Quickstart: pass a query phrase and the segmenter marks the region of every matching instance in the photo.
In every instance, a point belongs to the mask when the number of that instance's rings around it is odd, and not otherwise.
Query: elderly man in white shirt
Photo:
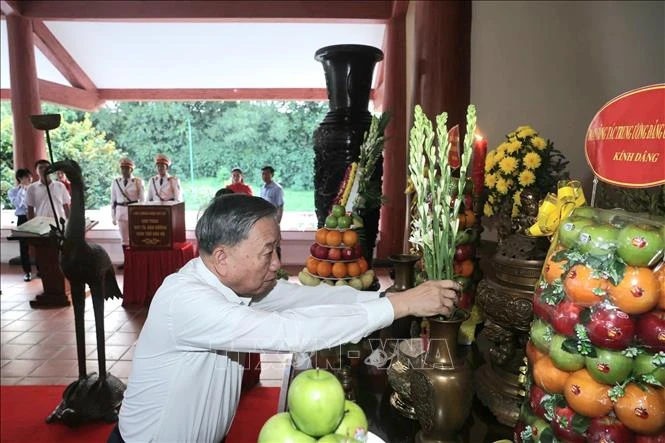
[[[27,189],[25,201],[28,208],[28,220],[38,216],[48,216],[52,217],[56,215],[58,220],[69,218],[69,214],[71,201],[71,197],[64,184],[58,181],[52,181],[47,171],[51,163],[44,159],[40,159],[35,164],[35,168],[39,176],[39,181],[32,183]],[[53,208],[48,197],[47,186],[53,200]],[[55,215],[53,211],[55,208]]]
[[[450,313],[459,286],[451,281],[429,281],[413,289],[383,297],[377,292],[360,292],[350,287],[308,287],[277,280],[276,273],[280,266],[276,251],[280,236],[274,206],[262,199],[241,194],[232,194],[215,199],[197,223],[196,231],[201,257],[192,260],[177,273],[167,277],[155,296],[135,349],[132,369],[119,416],[119,426],[114,429],[108,441],[219,442],[228,432],[239,402],[245,352],[307,352],[356,341],[406,315],[427,316]]]

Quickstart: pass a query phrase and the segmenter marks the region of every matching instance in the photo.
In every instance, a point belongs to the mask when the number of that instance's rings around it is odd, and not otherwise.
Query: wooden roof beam
[[[95,112],[104,102],[96,92],[81,89],[63,85],[45,80],[39,79],[39,95],[41,100],[89,112]]]
[[[391,16],[393,9],[393,0],[331,0],[327,1],[307,0],[274,1],[258,0],[185,1],[177,0],[161,0],[143,1],[125,0],[121,2],[114,0],[98,0],[94,1],[82,0],[23,0],[20,5],[23,16],[45,20],[166,21],[208,21],[259,22],[263,21],[276,22],[354,22],[385,23]]]
[[[15,15],[21,15],[21,11],[19,2],[15,0],[0,0],[0,11],[4,16]]]
[[[41,20],[33,19],[33,31],[35,39],[35,44],[37,47],[72,86],[76,88],[94,91],[97,89],[95,85],[84,71],[48,28]]]
[[[183,88],[179,89],[98,89],[100,99],[104,100],[119,101],[218,101],[229,100],[288,100],[321,101],[327,100],[327,91],[323,88]]]

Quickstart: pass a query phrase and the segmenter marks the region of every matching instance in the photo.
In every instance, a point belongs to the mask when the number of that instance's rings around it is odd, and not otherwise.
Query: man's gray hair
[[[219,245],[235,246],[248,237],[249,232],[256,222],[265,217],[276,215],[276,208],[269,202],[259,197],[250,196],[243,194],[229,194],[215,198],[206,209],[196,225],[196,237],[201,251],[209,255]]]

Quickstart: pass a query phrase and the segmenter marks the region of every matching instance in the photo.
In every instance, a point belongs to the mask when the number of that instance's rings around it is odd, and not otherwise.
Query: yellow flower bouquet
[[[561,179],[568,178],[564,170],[568,162],[560,151],[555,149],[552,142],[541,137],[538,132],[529,126],[520,126],[514,131],[507,135],[505,141],[487,154],[485,162],[485,185],[487,193],[483,211],[485,216],[490,217],[498,213],[504,208],[511,208],[510,218],[514,219],[520,214],[521,206],[521,193],[526,188],[536,188],[539,194],[543,196],[555,190],[557,182]]]

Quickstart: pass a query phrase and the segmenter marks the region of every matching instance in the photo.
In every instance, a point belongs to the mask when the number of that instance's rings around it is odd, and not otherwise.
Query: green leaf
[[[591,422],[590,418],[584,416],[579,414],[575,414],[571,421],[571,426],[574,431],[580,434],[584,434],[587,430]]]
[[[624,396],[625,394],[624,385],[617,384],[617,385],[608,390],[608,395],[612,402],[616,402],[620,398]]]
[[[606,290],[602,288],[597,287],[592,289],[592,293],[597,296],[601,297],[605,296],[607,292]]]
[[[641,376],[641,382],[661,387],[664,386],[651,374],[645,374]]]
[[[581,324],[586,325],[588,324],[591,318],[591,310],[589,309],[585,309],[580,312],[579,316],[580,322]]]
[[[629,358],[633,358],[640,354],[641,352],[638,348],[634,347],[629,347],[622,351],[623,355]]]
[[[578,341],[574,338],[568,338],[562,342],[561,348],[565,351],[572,354],[578,354],[580,353],[578,349]]]
[[[554,443],[557,441],[555,437],[551,428],[546,428],[541,434],[539,437],[539,443]]]
[[[533,435],[533,429],[531,425],[527,425],[524,430],[520,433],[520,437],[523,443],[530,443],[534,442]]]
[[[546,303],[552,306],[556,305],[562,301],[565,295],[562,284],[555,283],[547,285],[543,290],[541,297]]]
[[[660,368],[665,367],[665,352],[661,351],[652,356],[652,362],[656,367]]]
[[[580,324],[575,325],[575,329],[577,340],[577,349],[579,353],[585,356],[592,357],[596,357],[596,353],[595,348],[591,343],[588,337],[587,332],[584,326]]]

